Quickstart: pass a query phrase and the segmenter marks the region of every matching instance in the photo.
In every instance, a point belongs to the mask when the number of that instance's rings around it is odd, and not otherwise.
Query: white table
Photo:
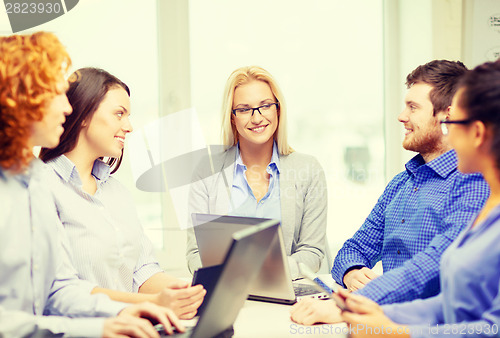
[[[290,318],[290,307],[292,306],[247,300],[244,306],[241,310],[234,325],[235,334],[234,337],[248,338],[263,337],[295,337],[299,336],[310,337],[323,337],[327,336],[334,337],[346,337],[347,327],[345,323],[333,324],[322,324],[311,326],[305,326],[294,323]]]
[[[293,322],[290,318],[291,305],[286,305],[264,302],[247,300],[239,313],[234,325],[234,337],[239,338],[243,338],[270,337],[274,338],[287,337],[295,337],[299,336],[304,337],[347,337],[347,326],[345,323],[333,324],[320,324],[312,326],[304,326]],[[322,280],[331,286],[335,283],[330,275],[321,275]],[[197,318],[189,321],[183,321],[186,325],[191,326],[195,325]],[[299,283],[312,283],[302,278]]]

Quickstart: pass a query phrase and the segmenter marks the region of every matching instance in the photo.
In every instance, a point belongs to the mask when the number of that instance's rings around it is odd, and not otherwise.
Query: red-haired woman
[[[53,175],[51,170],[33,156],[32,148],[36,146],[55,147],[63,131],[62,125],[72,109],[66,97],[67,83],[64,79],[64,75],[71,62],[64,48],[55,36],[49,33],[37,33],[24,36],[0,37],[0,260],[0,336],[43,336],[59,334],[74,336],[159,336],[148,321],[137,317],[147,315],[159,320],[171,332],[170,320],[177,326],[177,319],[171,310],[151,304],[145,304],[128,307],[111,301],[106,296],[90,296],[92,285],[78,279],[59,236],[62,232],[57,222],[57,215],[48,185]],[[106,319],[100,318],[74,319],[66,317],[102,317],[118,315],[116,318]]]

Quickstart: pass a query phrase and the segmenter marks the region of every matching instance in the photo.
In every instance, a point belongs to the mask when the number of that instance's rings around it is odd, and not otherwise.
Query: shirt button
[[[34,270],[37,271],[38,271],[39,267],[36,263],[33,267]]]
[[[401,223],[405,223],[405,219],[402,219]]]
[[[401,254],[400,250],[397,250],[397,253],[398,255]]]
[[[418,187],[415,187],[414,190],[414,192],[417,192],[418,191]]]

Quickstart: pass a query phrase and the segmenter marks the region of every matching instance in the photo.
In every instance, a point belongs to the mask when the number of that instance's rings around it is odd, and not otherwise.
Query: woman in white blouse
[[[325,176],[321,166],[314,157],[294,151],[288,144],[286,116],[287,112],[284,97],[276,81],[268,71],[256,66],[238,68],[228,78],[225,89],[222,113],[222,125],[223,143],[227,149],[221,153],[212,154],[212,162],[215,173],[206,173],[211,166],[201,166],[195,175],[191,188],[189,202],[189,213],[227,214],[237,216],[268,218],[280,220],[292,280],[300,277],[298,263],[304,263],[314,271],[318,271],[326,250],[327,195]],[[189,270],[193,271],[202,265],[195,237],[192,228],[188,232],[187,257]]]
[[[39,157],[52,167],[59,178],[52,188],[60,218],[66,231],[72,251],[73,261],[80,278],[96,283],[93,293],[104,293],[115,300],[133,303],[148,301],[170,307],[182,319],[193,318],[206,292],[200,285],[192,287],[187,283],[167,275],[163,272],[153,254],[153,248],[140,223],[130,194],[120,183],[111,176],[119,167],[122,160],[125,136],[133,130],[129,120],[130,112],[130,91],[126,84],[104,70],[93,68],[84,68],[75,72],[70,78],[70,85],[67,94],[70,103],[73,107],[73,114],[67,117],[59,146],[53,149],[43,148]],[[111,159],[104,163],[103,158]]]

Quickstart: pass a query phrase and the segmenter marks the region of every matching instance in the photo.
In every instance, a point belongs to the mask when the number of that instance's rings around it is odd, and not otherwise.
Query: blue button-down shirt
[[[498,337],[500,322],[500,263],[500,208],[498,205],[487,217],[484,221],[473,228],[467,227],[443,254],[440,266],[441,284],[441,293],[435,297],[402,304],[388,305],[383,307],[385,314],[398,324],[409,324],[413,337],[443,337],[466,336],[470,337],[487,336]]]
[[[68,249],[64,240],[64,231],[60,225],[48,185],[52,184],[53,172],[39,160],[34,160],[26,173],[16,175],[0,169],[0,336],[30,336],[35,333],[42,336],[60,333],[81,336],[102,336],[103,319],[73,319],[56,316],[61,315],[72,317],[116,315],[125,305],[110,301],[106,295],[91,296],[90,292],[96,285],[78,279],[67,254]]]
[[[162,271],[154,255],[153,245],[144,232],[136,211],[133,199],[128,191],[117,180],[110,176],[110,167],[98,159],[94,162],[92,173],[97,183],[97,190],[94,195],[87,194],[82,188],[82,182],[76,166],[66,156],[62,155],[48,162],[57,175],[57,179],[51,187],[60,219],[63,225],[72,248],[73,263],[78,272],[80,278],[96,283],[99,287],[128,292],[137,292],[140,286],[153,275]]]
[[[257,201],[248,182],[245,174],[247,167],[242,161],[239,149],[237,146],[236,158],[233,177],[233,183],[231,191],[231,203],[230,210],[228,214],[234,216],[255,217],[276,219],[281,221],[281,209],[280,200],[279,177],[280,170],[279,167],[279,156],[276,143],[274,143],[272,157],[265,171],[270,175],[268,191],[260,201]]]
[[[356,292],[382,304],[386,304],[430,297],[439,293],[439,264],[442,253],[458,235],[470,219],[483,205],[489,194],[489,188],[480,174],[465,175],[458,172],[455,152],[452,150],[426,164],[421,156],[417,155],[406,164],[406,170],[396,176],[388,185],[372,211],[362,226],[351,239],[347,240],[335,259],[331,274],[337,282],[343,284],[343,276],[348,269],[355,266],[364,266],[371,268],[381,259],[385,273]]]

